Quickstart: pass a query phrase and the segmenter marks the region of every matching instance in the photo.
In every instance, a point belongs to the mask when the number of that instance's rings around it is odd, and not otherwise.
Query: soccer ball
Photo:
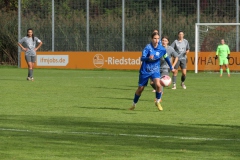
[[[160,84],[165,87],[169,86],[170,85],[172,81],[170,77],[167,75],[165,75],[161,77],[160,80]]]

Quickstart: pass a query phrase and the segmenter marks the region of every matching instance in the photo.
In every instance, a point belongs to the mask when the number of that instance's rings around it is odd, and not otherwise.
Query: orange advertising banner
[[[138,70],[140,67],[141,63],[140,59],[141,55],[141,52],[37,52],[37,55],[35,68],[58,68],[79,69],[121,69]],[[25,56],[23,52],[22,51],[21,58],[21,68],[27,68],[27,65],[25,61]]]
[[[109,69],[130,70],[139,70],[141,63],[140,56],[141,58],[141,52],[37,52],[37,55],[35,68],[54,68],[77,69]],[[218,61],[219,60],[215,60],[215,52],[200,52],[198,58],[198,71],[209,70],[219,70]],[[231,70],[240,71],[240,53],[236,52],[232,52],[229,61],[229,66]],[[188,58],[187,69],[190,70],[194,70],[195,56],[195,52],[191,52],[188,54]],[[25,54],[23,51],[21,54],[21,68],[27,68],[27,64],[25,60]]]
[[[214,71],[219,70],[219,64],[218,59],[216,59],[214,58],[216,54],[215,52],[199,52],[198,55],[198,70],[201,71]],[[231,71],[240,71],[240,52],[231,52],[229,60],[229,67]],[[195,54],[194,52],[190,52],[188,55],[188,60],[187,69],[190,70],[194,70],[195,68],[194,63],[195,65]]]

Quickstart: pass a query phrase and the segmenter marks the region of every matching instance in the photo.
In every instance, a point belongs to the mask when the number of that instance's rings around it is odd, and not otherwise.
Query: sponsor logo
[[[104,59],[103,55],[99,54],[96,54],[93,58],[93,63],[95,67],[100,68],[104,65]]]
[[[69,59],[68,55],[37,55],[37,66],[66,66],[68,64],[69,60]]]
[[[100,68],[105,64],[108,65],[141,65],[141,62],[140,57],[137,59],[123,57],[119,58],[111,57],[109,56],[105,59],[102,54],[96,54],[93,58],[93,63],[95,67]]]
[[[128,58],[122,57],[123,58],[108,57],[107,60],[104,61],[109,65],[141,65],[141,62],[140,57],[137,59]]]

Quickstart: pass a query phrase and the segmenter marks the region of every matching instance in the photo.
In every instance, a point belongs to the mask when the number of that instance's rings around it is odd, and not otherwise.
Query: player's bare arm
[[[39,42],[39,44],[35,49],[36,52],[42,45],[42,42]]]
[[[18,42],[18,45],[22,50],[26,52],[28,49],[23,47],[23,45],[22,44]]]

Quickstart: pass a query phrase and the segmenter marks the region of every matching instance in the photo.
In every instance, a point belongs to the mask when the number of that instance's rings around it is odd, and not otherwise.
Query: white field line
[[[162,138],[175,139],[188,140],[212,141],[240,141],[240,139],[228,139],[214,138],[196,137],[190,137],[172,136],[167,136],[155,135],[151,135],[133,134],[126,134],[122,133],[116,134],[112,133],[96,132],[74,132],[56,131],[43,131],[37,130],[39,131],[17,129],[0,128],[0,131],[4,131],[19,132],[25,132],[32,133],[36,132],[41,133],[46,133],[63,134],[67,134],[84,135],[92,135],[109,136],[120,136],[133,137],[137,137],[154,138]]]

